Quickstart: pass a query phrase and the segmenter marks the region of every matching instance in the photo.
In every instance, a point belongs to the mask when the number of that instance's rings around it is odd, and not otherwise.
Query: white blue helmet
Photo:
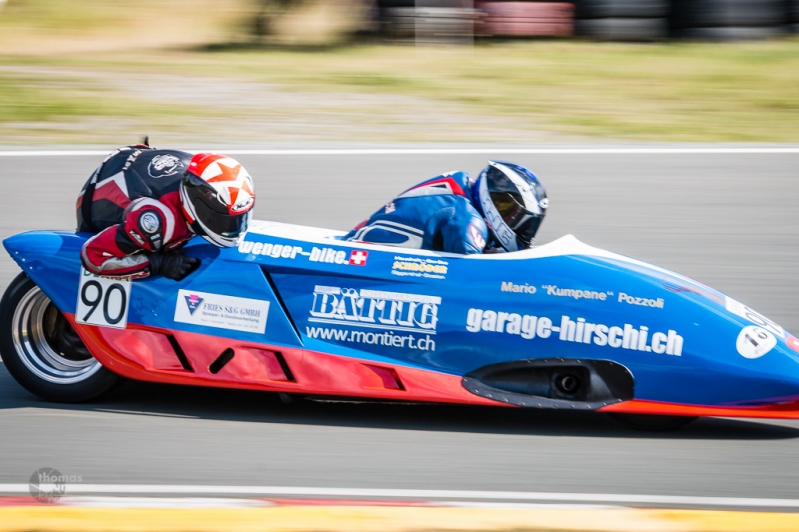
[[[546,191],[536,176],[526,168],[514,163],[489,161],[488,165],[479,176],[473,189],[480,209],[486,221],[492,238],[507,251],[514,251],[531,247],[538,229],[545,216],[548,203]]]

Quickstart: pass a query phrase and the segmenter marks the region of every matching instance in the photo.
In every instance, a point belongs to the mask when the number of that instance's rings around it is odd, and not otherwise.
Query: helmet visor
[[[237,238],[241,233],[246,232],[249,218],[249,213],[244,213],[233,215],[220,213],[211,206],[206,203],[208,199],[201,195],[193,204],[197,218],[203,227],[217,235],[227,238]]]
[[[246,231],[249,218],[249,212],[230,215],[227,206],[221,203],[215,190],[201,179],[191,173],[187,173],[184,182],[184,190],[188,199],[191,203],[197,220],[205,230],[224,238],[237,238],[241,233]]]
[[[500,214],[503,220],[516,235],[519,241],[529,246],[533,239],[542,221],[542,217],[538,214],[527,210],[513,194],[506,192],[492,192],[490,195],[493,202]]]

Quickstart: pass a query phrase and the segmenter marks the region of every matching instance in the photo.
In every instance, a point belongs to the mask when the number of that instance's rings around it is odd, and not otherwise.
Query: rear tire
[[[692,422],[697,419],[696,417],[686,416],[651,415],[631,414],[623,414],[615,413],[610,415],[618,422],[626,426],[637,430],[655,432],[676,430]]]
[[[120,377],[103,367],[90,353],[69,322],[50,300],[26,274],[21,273],[10,284],[0,302],[0,353],[7,369],[17,382],[30,392],[46,400],[57,402],[81,402],[93,399],[108,391],[120,381]]]

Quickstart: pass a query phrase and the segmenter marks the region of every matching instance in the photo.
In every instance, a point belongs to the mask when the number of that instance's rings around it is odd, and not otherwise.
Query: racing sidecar
[[[0,351],[10,373],[29,391],[52,401],[86,401],[108,390],[120,376],[146,381],[252,389],[277,392],[538,408],[584,409],[615,413],[668,416],[636,419],[662,420],[652,426],[670,426],[695,416],[725,416],[799,418],[799,341],[775,323],[733,299],[674,272],[583,244],[571,235],[528,250],[505,254],[467,256],[340,241],[341,232],[278,223],[255,222],[236,248],[218,249],[195,237],[186,252],[203,260],[200,269],[179,283],[159,276],[133,282],[96,277],[82,269],[78,252],[88,235],[63,232],[31,232],[9,237],[3,244],[23,271],[11,284],[0,304]]]

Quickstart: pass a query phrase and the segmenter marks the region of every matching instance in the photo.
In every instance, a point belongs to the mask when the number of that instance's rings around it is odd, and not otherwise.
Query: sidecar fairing
[[[236,248],[220,250],[194,238],[186,253],[203,259],[200,269],[181,282],[155,277],[129,283],[124,322],[111,323],[76,312],[85,281],[78,254],[87,234],[36,232],[13,236],[3,242],[12,257],[69,320],[96,359],[113,372],[138,380],[283,392],[526,407],[585,409],[627,413],[799,418],[799,342],[778,325],[727,296],[673,272],[582,244],[571,235],[530,250],[506,254],[466,256],[340,241],[341,232],[257,221]],[[107,310],[112,320],[122,316],[114,307],[122,300],[114,295]],[[92,287],[90,301],[101,300]]]

